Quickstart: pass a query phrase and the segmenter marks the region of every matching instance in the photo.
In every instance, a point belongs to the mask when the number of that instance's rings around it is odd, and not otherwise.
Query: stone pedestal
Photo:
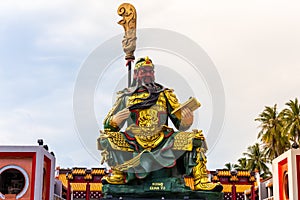
[[[195,199],[200,200],[223,200],[223,193],[219,192],[201,191],[194,191],[184,185],[183,179],[177,178],[169,178],[167,179],[152,179],[151,181],[147,181],[139,184],[138,182],[128,185],[113,185],[107,184],[102,186],[102,191],[104,195],[104,200],[118,200],[122,199],[125,200],[138,199],[142,200],[153,199],[187,199],[191,200]]]

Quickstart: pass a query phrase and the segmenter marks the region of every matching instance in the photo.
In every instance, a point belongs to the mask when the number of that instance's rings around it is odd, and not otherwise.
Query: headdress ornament
[[[140,68],[140,67],[144,67],[147,66],[155,68],[154,67],[154,66],[151,59],[150,60],[148,56],[144,57],[146,58],[139,58],[136,63],[135,66],[134,70],[135,69],[136,70]]]

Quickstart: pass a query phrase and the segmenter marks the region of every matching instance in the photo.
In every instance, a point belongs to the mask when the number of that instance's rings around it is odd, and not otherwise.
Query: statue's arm
[[[175,94],[172,89],[168,89],[164,91],[164,93],[167,101],[167,109],[168,115],[174,125],[178,130],[183,131],[189,129],[193,122],[193,112],[188,108],[184,108],[181,110],[181,114],[180,116],[173,114],[171,114],[173,110],[178,109],[176,108],[180,107],[180,104]]]
[[[114,131],[119,131],[124,124],[125,123],[125,119],[127,119],[129,114],[129,111],[127,112],[126,104],[125,99],[123,94],[119,95],[115,103],[112,108],[107,115],[104,120],[103,125],[104,123],[104,128],[105,130]]]

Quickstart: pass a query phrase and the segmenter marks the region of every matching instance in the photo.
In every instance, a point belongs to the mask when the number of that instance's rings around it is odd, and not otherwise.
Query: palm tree
[[[226,169],[230,171],[234,169],[235,169],[235,165],[229,162],[230,163],[226,163],[225,166],[224,170],[225,169]]]
[[[266,154],[269,162],[280,155],[291,147],[288,138],[288,136],[284,134],[282,130],[283,126],[282,118],[278,115],[277,110],[277,106],[275,103],[274,107],[270,107],[266,106],[264,110],[259,116],[256,120],[257,121],[261,122],[260,126],[259,126],[261,129],[258,135],[258,137],[263,143],[266,150]]]
[[[244,156],[243,158],[238,159],[238,164],[236,164],[234,165],[236,170],[248,170],[247,165],[247,160]]]
[[[296,97],[294,101],[291,100],[287,103],[285,104],[289,107],[282,111],[282,117],[285,124],[284,125],[284,133],[288,135],[291,141],[293,141],[293,147],[297,147],[299,143],[300,137],[300,106]]]
[[[265,155],[265,151],[261,149],[260,145],[257,143],[256,142],[253,146],[249,146],[246,153],[243,153],[243,155],[247,157],[247,169],[251,170],[249,171],[254,171],[258,170],[261,176],[266,176],[270,174],[270,171],[267,165],[266,166],[267,160],[267,159]]]

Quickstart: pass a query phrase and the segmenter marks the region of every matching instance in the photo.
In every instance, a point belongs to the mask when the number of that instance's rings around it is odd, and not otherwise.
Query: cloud
[[[39,1],[28,0],[24,1],[13,0],[0,2],[0,95],[0,144],[36,144],[36,139],[43,138],[56,155],[59,164],[68,167],[87,164],[97,165],[82,145],[75,129],[72,104],[73,93],[76,77],[85,58],[99,45],[117,34],[123,33],[123,28],[116,23],[121,19],[116,11],[122,1],[73,1],[69,0]],[[175,0],[171,1],[131,1],[138,11],[138,28],[152,27],[169,29],[187,36],[204,48],[215,64],[221,75],[226,95],[226,119],[222,135],[216,147],[208,157],[211,168],[222,168],[225,162],[234,162],[243,151],[256,140],[257,128],[258,124],[252,120],[263,110],[265,105],[273,105],[277,102],[281,108],[288,100],[300,96],[298,76],[300,44],[299,40],[300,26],[299,1],[270,0],[264,1],[254,0],[241,2],[237,0],[221,1],[195,1],[185,2]],[[96,105],[99,98],[108,107],[112,100],[109,91],[102,93],[96,90],[95,99]],[[95,114],[100,122],[102,114],[96,115],[103,108],[99,103],[95,108]],[[89,133],[91,138],[99,133]]]

